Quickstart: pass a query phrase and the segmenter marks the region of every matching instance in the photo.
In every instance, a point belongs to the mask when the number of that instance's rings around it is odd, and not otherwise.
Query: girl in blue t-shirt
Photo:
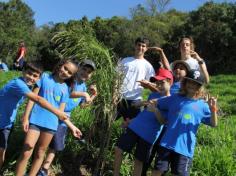
[[[80,63],[79,68],[79,69],[76,75],[75,80],[70,86],[70,98],[67,104],[66,103],[65,112],[70,116],[72,110],[79,106],[82,108],[87,106],[91,104],[96,97],[97,95],[97,90],[96,85],[93,84],[89,86],[89,90],[90,94],[88,94],[87,89],[86,83],[91,77],[96,68],[95,63],[91,60],[85,59]],[[50,166],[55,156],[56,152],[60,152],[64,150],[65,146],[65,140],[67,132],[67,128],[63,122],[60,122],[57,131],[52,140],[49,146],[49,148],[47,152],[47,155],[41,169],[40,168],[39,175],[49,175],[48,171],[49,171]]]
[[[36,150],[34,152],[34,157],[29,174],[30,175],[36,175],[43,161],[44,155],[47,148],[53,136],[57,129],[58,125],[58,120],[57,116],[35,104],[29,101],[27,105],[26,110],[23,117],[23,127],[26,134],[24,143],[23,150],[17,164],[16,169],[16,175],[21,176],[25,174],[25,170],[29,159],[31,156],[35,146],[37,142]],[[59,62],[53,71],[52,74],[44,73],[43,74],[40,81],[37,83],[38,89],[36,89],[36,93],[37,92],[55,107],[63,111],[68,100],[69,95],[68,88],[65,81],[73,77],[77,70],[77,65],[71,60],[63,60]],[[79,129],[77,128],[67,119],[63,121],[72,129],[74,136],[79,137],[82,135]],[[28,120],[29,118],[30,115],[30,120]],[[32,108],[32,112],[30,112]]]
[[[166,130],[160,142],[160,148],[158,152],[154,169],[152,175],[157,176],[161,175],[165,172],[167,172],[170,165],[171,169],[171,173],[175,175],[181,175],[188,176],[193,157],[196,140],[196,135],[199,125],[202,123],[209,125],[213,127],[217,126],[217,99],[213,97],[209,98],[208,103],[202,98],[204,79],[200,72],[196,70],[191,70],[188,74],[183,80],[181,84],[181,89],[179,94],[175,94],[169,97],[161,99],[148,106],[150,111],[160,114],[159,109],[168,111],[167,117],[156,116],[159,122],[166,124]],[[157,104],[158,109],[157,109],[155,104]]]

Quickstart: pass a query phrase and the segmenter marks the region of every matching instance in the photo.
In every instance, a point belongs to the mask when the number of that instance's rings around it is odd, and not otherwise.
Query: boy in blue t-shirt
[[[131,152],[134,146],[136,146],[135,157],[135,161],[133,175],[141,175],[142,169],[142,164],[148,160],[153,145],[157,139],[161,131],[162,126],[157,120],[154,113],[147,111],[147,109],[143,109],[145,110],[141,112],[131,121],[126,130],[121,136],[118,141],[117,145],[115,149],[114,170],[114,176],[119,176],[120,167],[122,162],[122,155],[123,151]],[[148,101],[144,104],[148,104],[150,100],[170,95],[170,87],[173,82],[173,78],[172,73],[168,70],[164,69],[160,69],[158,73],[155,77],[151,77],[151,81],[155,83],[159,91],[160,92],[154,92],[149,95]]]
[[[156,102],[152,102],[149,106],[149,110],[153,112],[157,113],[159,109],[163,111],[169,111],[165,119],[161,116],[156,116],[156,117],[160,123],[166,123],[166,130],[160,142],[160,149],[159,149],[153,173],[153,176],[158,176],[168,171],[170,165],[171,169],[171,173],[175,175],[181,175],[188,176],[190,169],[196,141],[196,135],[198,128],[201,123],[212,126],[213,127],[217,126],[217,98],[212,97],[206,102],[202,98],[204,79],[200,72],[197,70],[191,70],[188,74],[183,80],[181,84],[181,89],[179,94],[175,94],[172,96],[157,100]],[[156,108],[156,103],[158,108]]]
[[[63,112],[56,109],[44,99],[33,92],[32,92],[31,88],[39,79],[41,75],[42,71],[41,67],[36,63],[27,63],[24,68],[22,74],[24,74],[20,77],[13,79],[6,84],[0,91],[0,168],[1,168],[5,158],[5,152],[7,148],[7,144],[9,135],[14,124],[18,108],[23,102],[25,98],[26,97],[33,101],[37,103],[41,106],[56,114],[62,119],[66,119],[67,117],[66,113]]]
[[[97,90],[95,85],[91,85],[89,89],[91,94],[91,97],[87,92],[87,88],[86,83],[91,77],[93,73],[96,69],[95,63],[91,60],[85,59],[87,60],[83,60],[81,64],[79,65],[79,69],[77,73],[75,82],[70,87],[70,98],[66,105],[65,109],[64,111],[70,116],[72,110],[76,108],[76,107],[80,105],[80,107],[85,107],[91,104],[97,95]],[[37,175],[44,176],[48,175],[48,171],[57,151],[58,152],[63,151],[65,147],[65,140],[67,132],[67,126],[62,122],[60,122],[60,123],[55,134],[49,146],[49,150],[48,151],[47,156],[42,167]]]

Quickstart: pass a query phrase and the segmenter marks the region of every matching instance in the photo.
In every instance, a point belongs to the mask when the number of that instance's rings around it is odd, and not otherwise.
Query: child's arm
[[[22,125],[24,133],[25,132],[27,132],[29,127],[29,116],[34,104],[34,101],[30,100],[29,100],[27,104],[26,108],[21,120],[22,120]],[[40,89],[40,88],[37,87],[33,89],[33,93],[37,95],[38,95],[38,93]]]
[[[98,94],[96,85],[92,84],[94,85],[90,85],[89,90],[91,94],[90,99],[92,101],[86,102],[84,102],[79,105],[81,106],[79,107],[84,108],[92,104],[94,100],[97,96],[97,94]]]
[[[91,100],[91,99],[90,95],[86,92],[84,92],[72,91],[70,95],[70,98],[75,98],[84,97],[86,101],[86,102],[90,102]]]
[[[147,106],[147,110],[154,113],[156,117],[160,124],[165,124],[166,122],[165,118],[162,116],[158,108],[157,107],[158,100],[156,99],[151,100],[149,101],[149,105]]]
[[[65,124],[69,127],[72,132],[74,137],[79,138],[83,135],[82,134],[80,130],[68,119],[70,118],[65,119],[63,120]],[[66,106],[66,103],[61,103],[59,108],[61,111],[65,111],[64,110]]]
[[[143,80],[139,80],[141,81],[136,81],[140,83],[142,87],[147,88],[153,92],[159,92],[159,90],[156,85],[156,84],[149,82],[151,81]]]
[[[82,136],[82,132],[69,120],[69,118],[65,120],[64,119],[64,123],[69,127],[73,134],[73,136],[77,137],[75,138],[80,138]]]
[[[209,97],[208,104],[209,105],[211,112],[211,118],[210,123],[212,127],[216,127],[218,123],[217,108],[217,98],[213,97],[211,97],[210,99]]]
[[[53,113],[58,116],[58,117],[60,120],[64,120],[68,118],[68,115],[64,112],[60,110],[59,109],[54,107],[46,100],[42,97],[41,97],[33,92],[29,92],[31,93],[27,93],[26,95],[29,99],[35,103],[39,104],[42,107]]]

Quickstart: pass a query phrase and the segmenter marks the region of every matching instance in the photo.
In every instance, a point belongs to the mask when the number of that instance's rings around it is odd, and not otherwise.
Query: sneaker
[[[47,170],[42,168],[41,168],[38,173],[37,176],[48,176]]]

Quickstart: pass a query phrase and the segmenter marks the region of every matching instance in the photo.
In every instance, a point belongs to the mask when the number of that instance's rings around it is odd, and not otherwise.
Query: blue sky
[[[34,12],[34,17],[37,26],[39,26],[51,22],[57,23],[58,22],[66,22],[72,19],[80,19],[84,16],[87,16],[90,20],[95,18],[97,16],[104,18],[110,18],[113,16],[122,16],[129,17],[130,13],[129,9],[134,7],[139,4],[144,4],[148,1],[144,0],[22,0],[28,5],[29,5]],[[169,8],[174,8],[181,11],[190,11],[196,9],[208,0],[172,0],[168,7]],[[215,0],[215,2],[236,2],[236,0]]]

